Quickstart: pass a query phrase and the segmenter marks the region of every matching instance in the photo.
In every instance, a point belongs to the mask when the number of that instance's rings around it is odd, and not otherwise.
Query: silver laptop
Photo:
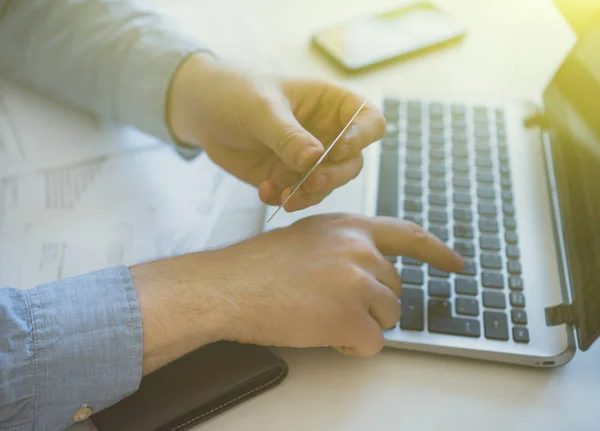
[[[429,230],[463,255],[467,264],[462,274],[449,274],[408,257],[388,257],[397,267],[403,280],[402,317],[395,327],[384,331],[385,345],[392,347],[541,367],[566,365],[578,348],[586,351],[600,334],[600,67],[593,61],[600,47],[600,19],[597,28],[580,39],[545,90],[542,107],[527,103],[479,104],[402,99],[391,96],[383,98],[382,109],[387,120],[386,137],[365,151],[366,165],[358,178],[336,191],[322,203],[305,211],[278,214],[264,230],[285,226],[301,218],[318,213],[339,212],[390,216],[414,221]],[[268,208],[265,221],[275,209]]]

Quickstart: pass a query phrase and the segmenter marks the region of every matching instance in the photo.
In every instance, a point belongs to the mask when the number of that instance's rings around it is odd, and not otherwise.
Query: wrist
[[[172,79],[167,99],[166,112],[166,120],[169,128],[177,141],[193,146],[200,147],[201,143],[197,138],[195,131],[198,126],[197,119],[202,117],[198,110],[201,105],[203,94],[206,88],[210,87],[214,71],[221,65],[214,55],[208,52],[197,52],[187,57],[181,64],[175,72]]]
[[[143,363],[143,373],[147,374],[188,353],[202,346],[223,339],[224,330],[227,326],[224,313],[210,285],[211,276],[209,271],[202,271],[203,267],[210,267],[209,251],[176,257],[132,266],[130,271],[140,307],[142,322],[144,354]]]

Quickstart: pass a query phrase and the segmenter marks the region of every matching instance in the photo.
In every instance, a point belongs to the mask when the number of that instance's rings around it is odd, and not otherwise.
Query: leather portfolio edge
[[[286,362],[274,348],[226,342],[218,342],[200,348],[144,377],[141,382],[138,391],[110,407],[93,415],[91,419],[98,431],[184,431],[205,421],[266,391],[279,385],[287,376],[289,368]]]

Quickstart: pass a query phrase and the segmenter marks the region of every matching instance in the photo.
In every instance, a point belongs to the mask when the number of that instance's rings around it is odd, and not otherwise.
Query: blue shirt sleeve
[[[164,141],[173,144],[182,156],[189,159],[199,154],[201,150],[176,141],[166,120],[166,106],[169,88],[174,72],[187,57],[195,52],[206,51],[205,47],[188,35],[184,35],[176,25],[165,18],[124,0],[0,0],[0,71],[9,78],[31,86],[57,99],[89,112],[107,122],[131,125]]]
[[[143,343],[140,310],[130,274],[126,267],[116,267],[42,285],[29,290],[5,288],[0,291],[0,431],[53,431],[73,425],[73,415],[86,405],[94,412],[102,410],[137,390],[142,374]]]

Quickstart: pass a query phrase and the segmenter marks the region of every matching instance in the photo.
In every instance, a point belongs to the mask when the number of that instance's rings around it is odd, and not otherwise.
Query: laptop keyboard
[[[449,274],[409,257],[387,258],[399,267],[403,284],[401,330],[422,331],[459,336],[528,343],[527,317],[514,203],[503,108],[457,104],[428,103],[423,101],[387,98],[384,102],[384,112],[387,122],[386,134],[381,143],[381,151],[377,210],[378,215],[402,218],[419,224],[458,251],[465,258],[465,267],[461,274]]]

